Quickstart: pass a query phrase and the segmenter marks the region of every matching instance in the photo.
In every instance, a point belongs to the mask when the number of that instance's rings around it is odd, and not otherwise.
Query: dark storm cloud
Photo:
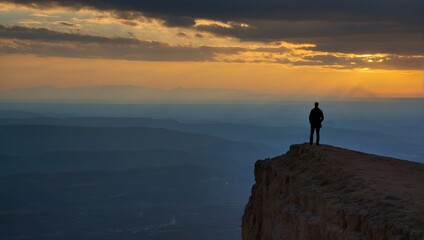
[[[384,62],[380,63],[376,63],[377,67],[390,69],[391,68],[399,68],[411,70],[423,70],[424,68],[424,56],[416,57],[395,56]]]
[[[419,42],[423,42],[424,22],[424,0],[357,0],[353,1],[341,0],[258,0],[147,0],[141,1],[119,0],[108,0],[104,1],[90,0],[63,1],[53,0],[7,0],[3,2],[12,2],[38,8],[49,8],[57,6],[71,7],[75,9],[86,8],[92,8],[111,11],[115,16],[129,21],[144,18],[154,18],[163,20],[166,26],[194,28],[195,20],[199,18],[222,21],[231,24],[232,28],[225,28],[217,25],[197,26],[197,30],[221,35],[234,37],[244,41],[287,41],[297,43],[315,43],[318,50],[359,53],[365,51],[370,52],[423,54],[423,46]],[[368,39],[372,35],[379,39],[368,44]],[[239,22],[248,23],[250,28],[232,23]],[[404,42],[402,38],[409,38]],[[402,43],[396,45],[396,41]]]
[[[335,38],[324,37],[322,38],[315,38],[313,43],[318,44],[314,50],[333,52],[355,53],[362,54],[383,53],[412,55],[424,55],[424,46],[423,42],[424,36],[422,33],[412,33],[408,34],[396,33],[390,33],[374,34],[370,33],[359,36],[350,36]],[[298,39],[292,41],[306,41],[306,39]]]
[[[242,48],[195,47],[177,46],[171,46],[167,44],[158,42],[143,41],[132,38],[111,38],[99,36],[84,35],[72,33],[65,33],[43,28],[31,28],[20,26],[8,26],[0,25],[0,39],[7,39],[13,41],[8,43],[4,42],[0,45],[0,53],[10,53],[33,54],[44,56],[77,57],[90,58],[105,58],[135,60],[164,61],[214,61],[215,54],[234,54],[246,50]]]
[[[333,37],[358,36],[371,34],[376,35],[391,33],[401,34],[414,33],[418,32],[419,28],[412,26],[401,26],[396,23],[377,22],[375,23],[351,22],[339,22],[317,21],[299,21],[295,22],[285,21],[248,21],[250,22],[245,22],[252,27],[246,27],[234,24],[230,28],[217,25],[218,24],[208,25],[201,25],[197,26],[197,29],[216,33],[222,35],[228,35],[247,40],[254,40],[273,41],[281,39],[306,38]]]
[[[194,25],[195,24],[195,20],[193,18],[189,17],[180,17],[170,16],[166,16],[164,17],[160,17],[161,19],[165,21],[165,25],[169,27],[190,27]],[[156,17],[158,16],[154,16],[152,17]]]
[[[45,28],[31,28],[20,26],[5,26],[0,24],[0,38],[5,38],[20,39],[31,40],[54,41],[84,42],[89,43],[102,43],[125,44],[137,44],[141,43],[139,40],[131,38],[109,38],[100,36],[84,35],[71,33],[67,33],[55,31]]]
[[[78,44],[71,46],[64,44],[48,42],[39,42],[19,40],[14,40],[13,45],[3,44],[0,47],[0,52],[10,54],[34,54],[40,56],[71,57],[82,58],[114,59],[118,59],[143,61],[214,61],[215,54],[222,52],[230,52],[238,50],[223,49],[219,49],[204,47],[195,48],[185,47],[172,47],[164,45],[153,46],[139,45],[130,46],[122,45],[102,44],[102,45],[90,43],[88,44]]]
[[[60,32],[44,28],[32,28],[20,26],[8,26],[0,25],[0,40],[5,39],[0,46],[0,53],[15,54],[33,54],[41,56],[73,57],[84,58],[101,58],[135,60],[160,61],[216,61],[217,54],[222,54],[224,57],[223,61],[234,62],[246,62],[243,58],[229,59],[225,59],[226,55],[236,55],[243,52],[259,53],[269,55],[273,62],[301,66],[307,65],[312,66],[324,66],[336,68],[368,68],[391,69],[395,68],[400,69],[421,69],[424,61],[424,57],[418,56],[414,57],[391,55],[387,57],[383,57],[383,61],[379,63],[377,58],[372,62],[368,62],[366,58],[343,56],[345,55],[334,55],[330,54],[306,56],[297,61],[292,61],[278,54],[292,54],[290,49],[283,47],[261,47],[252,49],[228,47],[209,47],[171,46],[165,43],[144,41],[133,38],[112,38],[100,36],[83,35],[75,33],[68,33]],[[252,62],[270,62],[269,59],[257,59]],[[269,54],[277,54],[275,58]],[[184,36],[182,32],[179,35]]]
[[[80,8],[86,6],[103,10],[136,11],[142,12],[149,15],[194,18],[203,18],[227,21],[245,19],[280,20],[289,20],[293,21],[306,20],[351,21],[349,20],[362,21],[385,21],[421,24],[424,3],[420,0],[357,0],[353,1],[333,0],[264,0],[260,1],[254,0],[148,0],[141,1],[127,0],[107,0],[103,1],[93,0],[77,0],[73,1],[45,0],[7,0],[4,2],[10,2],[41,7],[50,7],[59,5],[76,8]],[[183,25],[188,24],[184,21]]]
[[[424,54],[424,46],[423,42],[424,36],[419,27],[409,26],[401,26],[396,23],[388,23],[384,22],[374,23],[348,23],[346,22],[334,23],[322,21],[302,22],[276,21],[255,21],[247,23],[254,27],[250,27],[234,26],[230,28],[217,25],[208,25],[198,26],[197,29],[203,31],[211,32],[218,35],[235,37],[247,41],[258,41],[269,42],[282,40],[293,43],[306,43],[317,44],[313,50],[350,53],[387,53],[410,54]]]

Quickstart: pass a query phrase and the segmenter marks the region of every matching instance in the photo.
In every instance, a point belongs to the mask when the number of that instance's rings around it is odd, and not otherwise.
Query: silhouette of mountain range
[[[74,150],[89,151],[132,150],[139,151],[149,149],[167,149],[183,151],[188,151],[196,153],[205,153],[241,158],[248,156],[254,157],[275,150],[267,146],[255,143],[241,142],[226,140],[221,138],[198,134],[186,133],[173,130],[158,128],[132,127],[89,127],[67,126],[25,125],[10,125],[8,126],[0,126],[0,154],[13,155],[18,155],[39,154],[44,152],[57,151],[70,151]]]
[[[239,123],[227,123],[223,122],[211,123],[185,123],[170,119],[164,119],[117,117],[71,117],[63,118],[41,117],[33,118],[0,118],[0,126],[19,125],[24,125],[78,127],[100,127],[105,128],[118,127],[137,127],[158,128],[172,130],[180,132],[206,135],[239,142],[253,142],[268,146],[273,149],[268,152],[267,156],[271,156],[279,153],[279,149],[289,145],[293,142],[301,142],[305,140],[305,135],[309,130],[304,127],[287,127],[267,126]],[[419,134],[415,136],[410,134],[407,139],[374,130],[347,129],[330,127],[326,126],[324,130],[325,142],[351,148],[379,154],[405,158],[415,160],[422,160],[424,156],[424,149],[420,147],[421,143]],[[166,145],[155,148],[169,148]],[[146,133],[139,136],[146,136]],[[253,155],[260,158],[260,155]],[[126,134],[122,133],[122,137]]]
[[[101,85],[99,86],[89,86],[61,88],[52,86],[42,86],[31,88],[22,88],[0,91],[0,100],[5,101],[22,101],[73,102],[99,102],[142,103],[151,102],[156,103],[160,102],[164,103],[175,102],[221,102],[230,101],[234,102],[243,101],[261,101],[279,100],[283,99],[282,95],[256,92],[246,90],[234,89],[202,88],[190,89],[192,88],[181,88],[165,89],[126,85]]]

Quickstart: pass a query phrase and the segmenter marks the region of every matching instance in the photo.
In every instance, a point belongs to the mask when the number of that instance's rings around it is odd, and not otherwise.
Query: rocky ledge
[[[270,159],[256,161],[255,167],[255,177],[256,181],[242,219],[242,240],[315,239],[424,239],[424,164],[417,163],[358,152],[326,145],[314,146],[307,144],[291,145],[289,151],[284,155]]]

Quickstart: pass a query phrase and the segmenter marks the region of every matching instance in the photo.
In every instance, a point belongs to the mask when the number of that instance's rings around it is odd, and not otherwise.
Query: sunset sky
[[[34,1],[18,0],[14,1],[0,1],[0,91],[11,91],[15,89],[51,86],[62,88],[107,85],[137,86],[162,89],[186,88],[191,89],[227,89],[286,95],[297,95],[351,97],[424,97],[423,78],[424,48],[424,0],[358,0],[354,1],[326,0],[322,1],[312,0],[203,0],[87,1],[60,1],[48,0]]]

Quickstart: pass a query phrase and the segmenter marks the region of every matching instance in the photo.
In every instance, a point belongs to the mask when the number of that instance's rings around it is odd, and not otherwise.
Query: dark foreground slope
[[[240,230],[238,220],[242,214],[243,202],[238,196],[243,196],[244,189],[240,189],[241,184],[239,179],[222,171],[207,166],[182,165],[178,166],[149,167],[117,171],[97,171],[46,173],[35,173],[0,177],[0,240],[62,240],[67,239],[90,240],[140,240],[155,240],[172,239],[176,240],[199,239],[211,240],[222,239],[238,239]]]
[[[243,240],[294,239],[423,239],[424,223],[424,165],[416,163],[373,155],[347,150],[326,145],[314,146],[305,144],[291,146],[290,151],[283,155],[272,159],[257,161],[255,165],[255,174],[256,182],[243,216],[242,229]]]

